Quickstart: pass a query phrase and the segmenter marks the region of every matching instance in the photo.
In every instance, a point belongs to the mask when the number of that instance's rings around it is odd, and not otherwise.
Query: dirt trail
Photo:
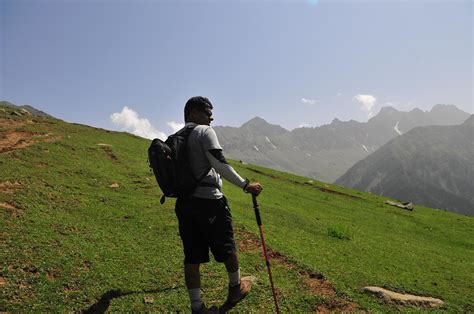
[[[268,252],[271,264],[283,265],[285,267],[289,269],[296,269],[302,277],[303,281],[306,285],[309,293],[325,298],[325,302],[319,305],[314,309],[314,313],[342,313],[352,312],[363,313],[367,313],[367,311],[362,308],[356,303],[338,295],[332,284],[321,274],[312,273],[296,265],[287,258],[278,252],[270,250]],[[241,228],[237,228],[235,230],[239,237],[238,246],[240,251],[245,252],[261,252],[261,247],[260,240],[254,235]]]

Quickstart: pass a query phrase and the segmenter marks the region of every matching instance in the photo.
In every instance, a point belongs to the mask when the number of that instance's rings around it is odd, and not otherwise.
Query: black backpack
[[[159,186],[164,194],[159,202],[163,204],[166,196],[175,198],[188,196],[192,194],[202,179],[196,179],[191,171],[190,165],[188,161],[186,149],[188,136],[197,125],[189,125],[176,133],[169,136],[165,142],[155,138],[148,149],[148,158],[150,167],[153,171]],[[207,175],[206,171],[203,177]],[[201,184],[207,186],[209,184]]]

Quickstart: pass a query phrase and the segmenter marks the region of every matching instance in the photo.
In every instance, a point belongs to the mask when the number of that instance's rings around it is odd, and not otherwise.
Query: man
[[[183,245],[185,258],[184,263],[185,280],[191,303],[192,313],[212,313],[217,312],[216,307],[206,308],[201,299],[200,264],[209,262],[209,248],[217,262],[224,263],[229,276],[228,304],[235,305],[249,293],[252,282],[252,277],[241,277],[235,243],[233,236],[232,217],[225,197],[221,191],[222,183],[221,176],[246,192],[258,195],[262,190],[262,186],[258,183],[251,183],[239,176],[227,162],[223,154],[215,132],[210,125],[212,118],[212,105],[208,98],[197,96],[189,99],[185,106],[184,113],[186,126],[196,125],[189,135],[187,145],[187,154],[194,177],[201,179],[198,186],[190,197],[178,198],[176,204],[176,213],[179,223],[179,230]]]

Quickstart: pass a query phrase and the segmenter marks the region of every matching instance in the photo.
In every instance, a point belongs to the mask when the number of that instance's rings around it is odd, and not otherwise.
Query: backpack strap
[[[183,136],[185,139],[187,144],[187,140],[193,129],[197,127],[197,124],[191,124],[193,125],[189,125],[183,128],[174,134],[176,135]]]

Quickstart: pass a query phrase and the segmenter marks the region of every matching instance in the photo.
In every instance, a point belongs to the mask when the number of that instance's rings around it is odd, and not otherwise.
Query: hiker
[[[221,176],[246,192],[258,195],[263,190],[260,183],[251,183],[239,176],[227,162],[223,154],[215,132],[210,126],[213,106],[208,98],[197,96],[189,99],[185,105],[184,114],[186,126],[193,124],[197,125],[188,136],[187,154],[193,175],[197,178],[202,178],[191,196],[177,198],[175,211],[179,222],[179,232],[182,240],[185,258],[184,263],[185,280],[191,303],[192,313],[217,313],[218,309],[214,306],[208,309],[201,299],[200,264],[209,262],[209,248],[217,262],[224,263],[229,277],[227,304],[234,305],[246,297],[251,288],[252,277],[240,277],[240,271],[236,247],[233,235],[232,218],[226,198],[221,190],[222,186]]]

